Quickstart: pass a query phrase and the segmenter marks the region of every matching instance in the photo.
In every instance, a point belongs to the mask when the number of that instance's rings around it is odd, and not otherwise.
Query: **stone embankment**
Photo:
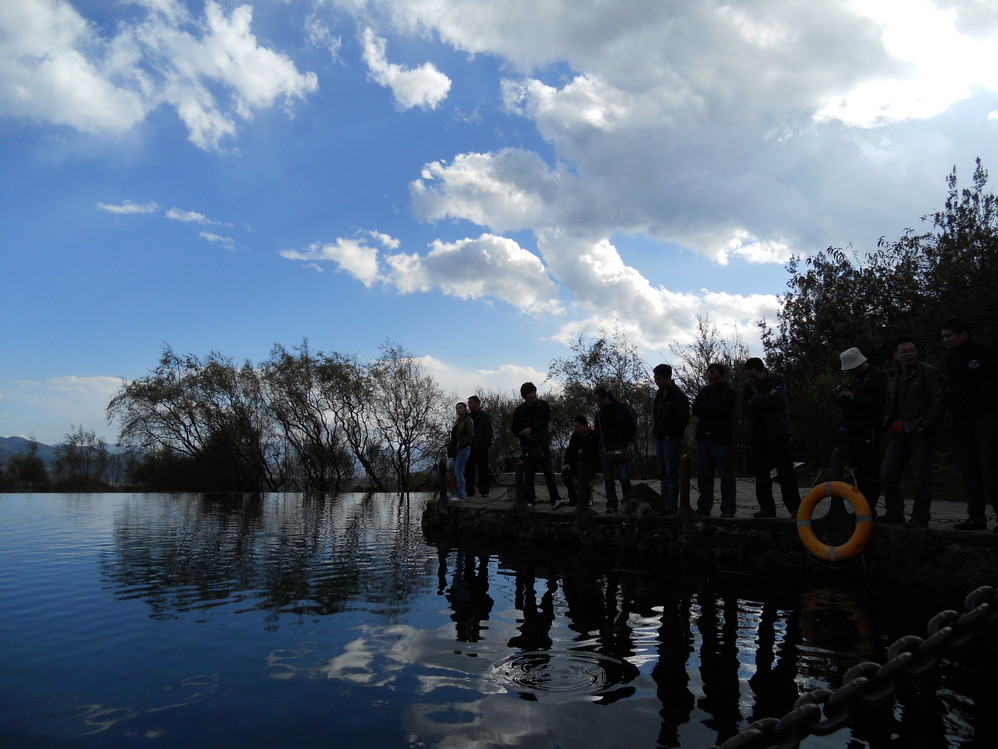
[[[796,523],[782,507],[775,518],[755,519],[754,482],[739,479],[738,506],[735,518],[719,518],[716,504],[712,516],[702,516],[685,507],[670,515],[662,513],[662,501],[651,482],[635,482],[632,494],[617,513],[607,514],[601,487],[594,491],[594,508],[550,508],[545,487],[537,486],[537,504],[533,510],[518,502],[511,487],[495,487],[489,496],[456,501],[443,497],[427,506],[422,522],[425,534],[432,541],[449,540],[457,544],[510,544],[568,553],[605,554],[641,568],[680,567],[701,573],[715,570],[762,575],[779,575],[782,581],[859,577],[872,583],[911,586],[935,590],[969,589],[998,583],[998,533],[990,531],[995,519],[990,515],[988,531],[957,531],[952,526],[967,516],[964,503],[936,502],[928,529],[915,530],[893,525],[874,524],[871,537],[861,553],[848,560],[835,563],[820,561],[809,555],[798,535]],[[841,507],[828,511],[834,502],[825,499],[815,508],[814,529],[820,540],[831,545],[841,544],[851,536],[855,520]]]

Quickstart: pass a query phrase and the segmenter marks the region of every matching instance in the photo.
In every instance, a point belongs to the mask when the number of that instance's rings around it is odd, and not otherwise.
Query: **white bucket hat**
[[[866,358],[857,347],[853,347],[843,351],[840,355],[842,371],[848,371],[858,367],[868,360]]]

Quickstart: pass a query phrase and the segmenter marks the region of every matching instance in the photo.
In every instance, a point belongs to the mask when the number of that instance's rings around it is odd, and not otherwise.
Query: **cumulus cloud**
[[[240,5],[227,15],[219,4],[209,0],[200,19],[191,18],[186,8],[175,0],[136,3],[145,9],[144,19],[118,24],[113,36],[104,36],[65,0],[38,0],[28,3],[2,3],[0,11],[0,116],[30,118],[94,133],[119,133],[135,127],[153,110],[164,104],[172,105],[188,129],[190,141],[202,149],[216,149],[223,138],[236,134],[236,115],[243,120],[281,100],[288,106],[314,92],[318,84],[314,73],[300,73],[290,57],[261,45],[251,30],[252,8]]]
[[[388,62],[386,56],[386,40],[377,36],[370,27],[363,32],[363,58],[369,68],[372,79],[381,85],[390,89],[399,107],[406,110],[416,107],[427,109],[435,109],[448,95],[452,81],[428,62],[415,69],[408,69],[402,66]]]
[[[557,286],[551,279],[539,258],[510,239],[485,233],[476,239],[467,238],[454,242],[434,241],[426,254],[401,252],[399,240],[378,232],[368,232],[353,238],[340,238],[330,244],[315,243],[303,250],[285,250],[278,253],[283,257],[321,268],[321,263],[332,263],[370,288],[376,284],[388,286],[402,294],[436,291],[461,299],[498,299],[526,313],[559,313],[561,309]]]

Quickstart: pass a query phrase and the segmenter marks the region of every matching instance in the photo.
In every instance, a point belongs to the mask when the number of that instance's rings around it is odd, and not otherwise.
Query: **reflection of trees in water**
[[[425,568],[425,549],[416,519],[422,505],[390,495],[366,494],[316,495],[290,494],[148,495],[126,503],[115,521],[115,546],[102,557],[102,573],[119,588],[119,598],[142,598],[152,607],[154,616],[169,617],[191,610],[251,601],[251,608],[301,616],[333,614],[360,600],[376,604],[387,617],[405,607],[420,585]]]

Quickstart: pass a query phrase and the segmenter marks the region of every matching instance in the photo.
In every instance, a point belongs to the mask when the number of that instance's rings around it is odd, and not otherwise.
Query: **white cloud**
[[[97,204],[99,210],[105,211],[117,214],[122,214],[126,215],[133,214],[149,214],[157,212],[159,208],[158,204],[154,202],[149,202],[138,204],[126,200],[123,204],[118,205],[102,203]]]
[[[173,207],[166,212],[165,216],[169,219],[185,223],[195,223],[205,225],[225,226],[225,223],[207,218],[205,215],[195,211],[188,211]]]
[[[185,7],[171,0],[137,3],[147,10],[144,20],[120,23],[114,36],[105,37],[64,0],[35,0],[29,3],[2,3],[0,11],[0,116],[30,118],[94,133],[120,133],[134,127],[164,102],[172,105],[188,128],[190,140],[203,149],[217,148],[224,137],[236,134],[235,114],[247,121],[256,111],[283,100],[287,106],[318,89],[314,73],[299,73],[289,57],[260,45],[251,30],[252,8],[240,5],[227,16],[218,3],[207,2],[203,19],[192,21]],[[219,87],[229,95],[220,97],[210,90]]]
[[[229,250],[234,250],[236,246],[233,238],[216,234],[211,232],[199,232],[199,236],[207,241],[218,244]]]
[[[369,288],[380,282],[403,294],[436,291],[462,299],[499,299],[528,314],[559,313],[561,309],[557,288],[539,258],[510,239],[489,234],[448,243],[435,241],[426,255],[400,252],[398,240],[379,232],[368,232],[353,238],[340,238],[329,244],[314,243],[304,250],[285,250],[278,253],[287,259],[313,264],[332,262]],[[383,248],[371,246],[367,239],[372,239]]]
[[[419,107],[426,109],[435,109],[448,95],[451,85],[450,79],[438,70],[430,63],[425,63],[416,69],[407,69],[399,65],[388,62],[386,58],[386,40],[375,35],[372,29],[368,28],[363,32],[364,60],[369,68],[371,77],[379,84],[390,89],[398,105],[404,110]]]

